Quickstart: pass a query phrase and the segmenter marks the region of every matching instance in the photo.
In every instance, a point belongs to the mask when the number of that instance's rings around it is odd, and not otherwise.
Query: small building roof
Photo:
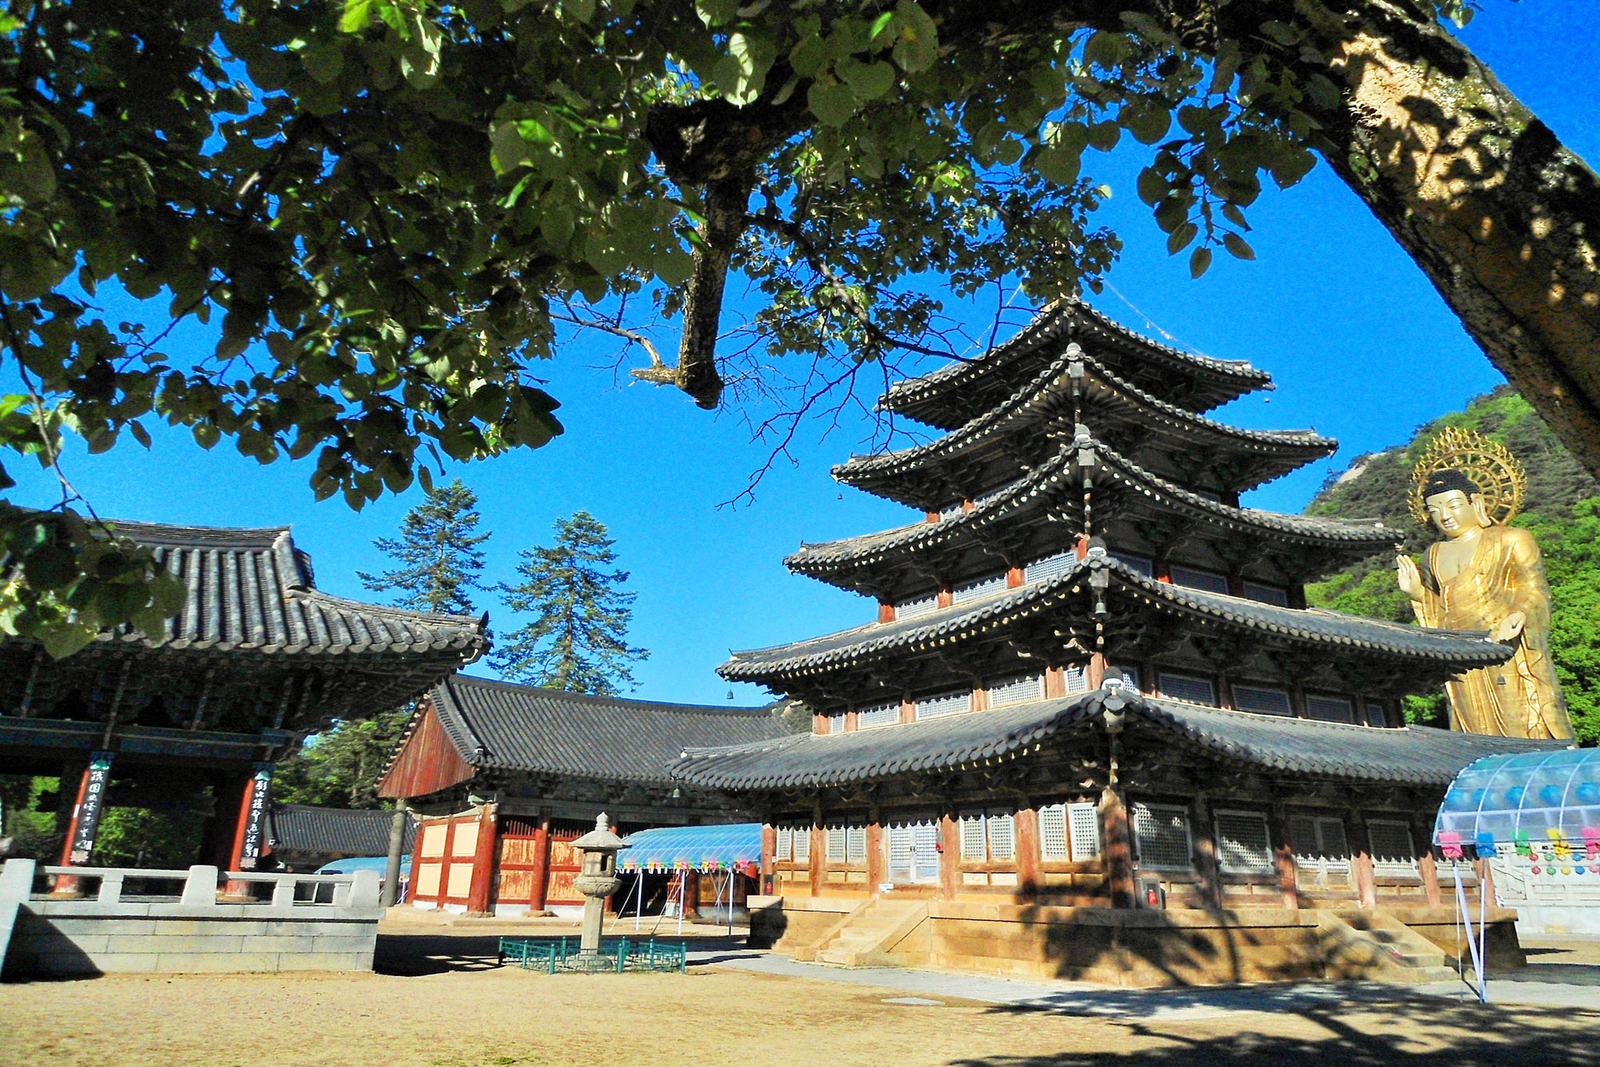
[[[294,545],[289,527],[242,529],[166,525],[121,520],[112,524],[117,533],[151,549],[158,560],[184,583],[186,600],[161,633],[145,634],[126,627],[101,635],[101,641],[155,648],[250,652],[277,655],[359,655],[368,653],[446,651],[465,654],[458,661],[468,662],[487,647],[486,618],[421,612],[336,598],[316,590],[310,557]]]
[[[975,764],[1016,758],[1047,740],[1101,723],[1108,712],[1124,716],[1123,728],[1190,745],[1215,758],[1297,776],[1336,780],[1444,785],[1474,759],[1493,753],[1550,750],[1566,743],[1481,736],[1426,727],[1377,728],[1227,710],[1146,696],[1123,684],[1076,696],[835,735],[795,735],[775,742],[686,750],[673,766],[673,773],[688,784],[736,792],[813,788],[861,783],[909,773],[953,772]]]
[[[282,804],[271,807],[267,835],[275,850],[340,854],[347,856],[378,856],[387,854],[394,811],[343,809],[291,804]],[[415,840],[415,821],[408,817],[406,821],[403,851],[409,853]]]
[[[789,733],[775,707],[731,707],[665,703],[581,694],[457,674],[434,688],[430,701],[452,746],[467,764],[476,768],[618,781],[667,784],[670,780],[665,767],[684,747],[767,741]]]

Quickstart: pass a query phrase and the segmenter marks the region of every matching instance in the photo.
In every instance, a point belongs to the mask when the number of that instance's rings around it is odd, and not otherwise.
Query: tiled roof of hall
[[[1273,388],[1270,375],[1245,361],[1230,361],[1194,354],[1152,340],[1112,320],[1080,300],[1068,299],[1047,304],[1020,332],[980,357],[950,364],[927,375],[897,382],[881,397],[878,408],[898,412],[943,429],[953,429],[971,417],[973,406],[997,402],[1034,374],[1037,367],[1052,357],[1057,347],[1074,340],[1099,342],[1095,350],[1138,360],[1145,371],[1163,370],[1184,379],[1192,394],[1184,406],[1201,412],[1254,390]]]
[[[310,557],[294,545],[289,527],[220,528],[117,521],[110,524],[116,534],[151,549],[156,558],[184,584],[185,602],[160,633],[149,635],[126,626],[99,634],[98,642],[138,648],[319,656],[435,652],[462,665],[488,648],[487,618],[422,612],[346,600],[316,590]]]
[[[916,655],[985,635],[996,635],[1016,624],[1047,616],[1059,624],[1075,606],[1087,617],[1094,612],[1093,598],[1115,592],[1134,598],[1142,609],[1176,613],[1192,621],[1210,622],[1259,636],[1262,640],[1427,665],[1442,665],[1461,670],[1503,663],[1514,649],[1491,641],[1481,632],[1425,628],[1318,609],[1290,608],[1172,584],[1145,577],[1101,551],[1093,550],[1060,575],[906,619],[875,623],[780,646],[737,652],[717,670],[729,681],[751,681],[778,688],[854,666],[906,655]]]
[[[1258,767],[1267,772],[1326,780],[1443,786],[1466,766],[1485,755],[1562,748],[1567,742],[1503,738],[1425,727],[1382,728],[1234,711],[1143,695],[1118,678],[1090,693],[891,726],[826,735],[800,734],[767,743],[688,749],[672,764],[672,774],[687,784],[736,792],[846,786],[908,774],[948,773],[1019,758],[1054,739],[1066,739],[1103,725],[1109,713],[1125,732],[1182,744],[1215,759]]]
[[[453,747],[469,765],[491,770],[657,784],[667,782],[666,766],[684,747],[773,741],[790,733],[774,706],[736,707],[667,703],[584,694],[455,674],[437,685],[431,692],[432,704]]]
[[[1023,478],[965,512],[937,522],[920,521],[884,531],[822,543],[805,543],[783,562],[793,572],[823,578],[844,569],[875,564],[892,555],[907,554],[950,543],[1040,507],[1052,499],[1052,490],[1073,484],[1081,469],[1077,462],[1082,447],[1093,449],[1097,468],[1162,507],[1199,519],[1220,529],[1252,532],[1271,538],[1316,545],[1352,546],[1359,551],[1375,551],[1397,544],[1401,536],[1377,519],[1334,519],[1235,507],[1201,496],[1143,469],[1090,435],[1064,444],[1056,455]]]
[[[1232,426],[1159,399],[1123,380],[1073,343],[1037,375],[1010,395],[1004,402],[937,439],[910,448],[869,455],[857,455],[831,469],[834,477],[841,482],[914,505],[918,502],[892,484],[899,476],[957,459],[1051,415],[1051,410],[1078,385],[1073,381],[1079,366],[1086,379],[1081,388],[1097,388],[1104,398],[1113,399],[1142,429],[1186,441],[1204,442],[1212,451],[1245,454],[1279,460],[1256,474],[1247,488],[1334,452],[1338,442],[1310,430],[1253,430]]]

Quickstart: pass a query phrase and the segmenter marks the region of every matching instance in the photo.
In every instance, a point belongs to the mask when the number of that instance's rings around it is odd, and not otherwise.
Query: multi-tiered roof
[[[1047,668],[1086,682],[1091,659],[1139,675],[1143,689],[1159,692],[1164,671],[1211,679],[1215,704],[1232,706],[1227,680],[1282,693],[1288,713],[1305,715],[1307,691],[1346,695],[1356,721],[1372,694],[1416,691],[1461,670],[1503,661],[1508,651],[1478,634],[1422,629],[1305,607],[1302,583],[1399,542],[1380,522],[1319,519],[1240,507],[1238,494],[1334,452],[1337,443],[1312,431],[1255,431],[1229,426],[1204,412],[1252,391],[1272,387],[1269,376],[1247,364],[1197,356],[1141,338],[1075,301],[1051,305],[1014,338],[984,356],[890,388],[879,406],[946,432],[924,445],[853,459],[833,470],[839,481],[919,509],[924,519],[892,530],[802,548],[786,561],[791,570],[879,600],[878,622],[774,648],[735,653],[719,673],[803,698],[825,716],[889,701],[943,708],[951,694],[969,690],[968,709],[994,703],[981,695]]]

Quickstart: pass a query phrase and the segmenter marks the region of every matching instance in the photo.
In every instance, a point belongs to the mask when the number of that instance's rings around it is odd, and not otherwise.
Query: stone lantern
[[[594,830],[576,840],[571,846],[582,854],[580,873],[574,881],[575,886],[586,898],[581,935],[580,956],[597,957],[599,950],[604,910],[604,900],[618,889],[621,880],[617,877],[617,853],[627,845],[611,831],[608,815],[600,813]]]

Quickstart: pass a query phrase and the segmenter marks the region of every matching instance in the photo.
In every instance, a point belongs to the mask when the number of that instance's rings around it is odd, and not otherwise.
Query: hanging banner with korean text
[[[68,857],[69,865],[86,865],[93,851],[98,825],[104,806],[106,792],[109,787],[113,752],[92,752],[89,766],[84,773],[81,800],[74,814],[73,834]]]
[[[251,797],[247,813],[238,864],[240,870],[255,870],[263,852],[265,824],[273,767],[272,763],[256,763],[254,769],[254,775],[251,785]]]

